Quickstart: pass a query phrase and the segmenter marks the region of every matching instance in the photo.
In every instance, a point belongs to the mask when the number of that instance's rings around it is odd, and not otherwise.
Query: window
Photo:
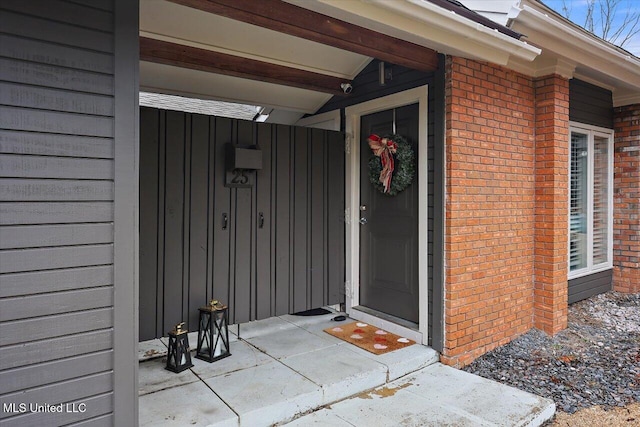
[[[569,278],[573,278],[612,267],[612,213],[613,199],[612,195],[613,175],[613,131],[581,124],[572,124],[570,131],[570,157],[569,180],[570,185],[569,204]]]

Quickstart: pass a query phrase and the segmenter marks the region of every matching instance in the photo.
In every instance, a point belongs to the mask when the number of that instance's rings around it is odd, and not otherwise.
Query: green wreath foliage
[[[392,176],[390,188],[388,193],[384,193],[384,186],[379,180],[380,174],[382,170],[382,165],[380,157],[372,155],[368,162],[370,182],[382,193],[390,196],[394,196],[401,192],[411,185],[415,176],[415,156],[413,148],[408,141],[401,136],[396,134],[384,136],[384,138],[392,139],[397,145],[397,150],[394,156],[394,170]]]

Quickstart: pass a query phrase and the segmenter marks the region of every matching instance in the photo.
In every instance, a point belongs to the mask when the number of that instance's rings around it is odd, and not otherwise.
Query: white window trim
[[[613,169],[614,147],[614,130],[606,128],[575,122],[569,122],[569,174],[571,173],[571,156],[570,152],[571,142],[571,136],[573,132],[588,134],[588,181],[587,186],[588,190],[587,199],[588,210],[587,257],[587,267],[574,271],[570,271],[570,255],[571,245],[567,241],[567,262],[568,280],[574,279],[610,269],[613,268],[613,189],[614,173]],[[607,204],[609,212],[607,226],[607,262],[593,266],[593,199],[594,165],[593,159],[594,153],[594,136],[605,137],[608,141],[608,169],[609,173],[608,186],[608,199]],[[569,231],[571,219],[570,214],[571,192],[569,188],[568,196],[569,212],[567,226]],[[572,183],[569,175],[569,187]]]

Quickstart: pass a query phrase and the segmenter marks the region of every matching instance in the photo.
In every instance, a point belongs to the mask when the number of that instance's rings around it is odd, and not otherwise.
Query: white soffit
[[[575,77],[612,90],[615,106],[640,102],[640,59],[621,49],[596,37],[537,2],[522,1],[519,6],[512,8],[509,16],[510,28],[521,33],[526,34],[530,41],[543,49],[543,53],[539,59],[531,63],[515,60],[510,61],[509,66],[524,73],[535,76],[539,76],[555,72],[566,77]],[[559,65],[556,70],[547,66],[555,61]],[[569,73],[570,67],[574,67],[574,73]]]
[[[506,25],[509,12],[516,0],[459,0],[463,5],[481,15],[488,18],[501,25]]]
[[[146,37],[246,58],[352,80],[371,60],[369,57],[227,18],[163,0],[140,0],[140,35]],[[300,113],[313,114],[331,98],[330,94],[253,80],[155,63],[140,61],[140,89],[151,92],[184,96],[192,98],[224,101],[271,107],[277,110],[273,116],[295,121],[300,117]]]
[[[140,34],[143,36],[271,63],[344,78],[351,79],[367,65],[371,58],[329,46],[295,37],[260,27],[162,0],[140,0]]]
[[[332,97],[328,94],[253,80],[211,73],[167,65],[140,61],[140,89],[149,92],[170,94],[202,99],[208,99],[272,107],[274,108],[313,114]]]
[[[290,3],[385,34],[436,50],[442,53],[488,61],[505,66],[511,57],[516,57],[524,61],[531,61],[541,52],[538,48],[489,28],[431,3],[421,0],[369,0],[365,1],[323,0],[310,1],[306,0],[284,0]]]

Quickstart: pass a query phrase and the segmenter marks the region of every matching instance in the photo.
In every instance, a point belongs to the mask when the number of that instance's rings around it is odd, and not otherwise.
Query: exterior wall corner
[[[534,279],[534,326],[552,335],[567,327],[568,301],[568,228],[569,128],[569,80],[557,75],[550,75],[535,79],[535,233],[534,246],[535,256]]]
[[[640,292],[640,104],[626,106],[614,108],[614,192],[613,257],[613,289],[620,292],[633,293]]]

